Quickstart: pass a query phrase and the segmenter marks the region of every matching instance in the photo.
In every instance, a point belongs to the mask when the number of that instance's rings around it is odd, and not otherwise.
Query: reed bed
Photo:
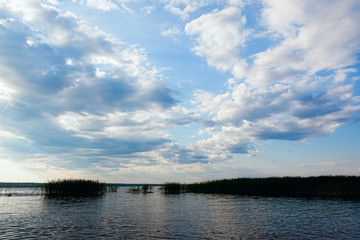
[[[142,193],[146,194],[149,193],[153,193],[153,187],[152,186],[148,184],[143,184],[145,185],[142,185],[141,189]]]
[[[186,185],[175,182],[166,182],[162,187],[163,192],[166,194],[178,194],[184,192],[185,192],[185,186]]]
[[[341,198],[360,199],[360,177],[354,176],[321,176],[317,177],[308,177],[304,178],[300,177],[282,177],[260,178],[247,178],[227,179],[188,184],[185,186],[187,192],[202,193],[228,194],[241,195],[263,196],[282,197],[305,197],[328,198]]]
[[[105,184],[106,192],[117,192],[119,186],[116,184]]]
[[[128,193],[140,193],[141,191],[141,190],[140,186],[135,186],[137,187],[133,186],[135,187],[131,187],[128,189]]]
[[[140,184],[139,186],[131,187],[128,189],[128,193],[145,193],[143,194],[153,193],[153,186],[152,186],[148,184],[145,184],[140,187]]]
[[[80,197],[95,196],[99,196],[103,195],[106,190],[105,183],[100,182],[97,180],[73,179],[60,179],[58,180],[53,180],[48,182],[44,184],[44,188],[45,196],[52,197],[57,197],[61,196],[70,197]]]

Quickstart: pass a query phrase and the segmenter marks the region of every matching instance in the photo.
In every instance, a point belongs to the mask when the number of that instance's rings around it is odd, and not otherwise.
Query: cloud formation
[[[226,71],[232,68],[240,61],[239,54],[239,47],[244,44],[246,37],[250,32],[242,29],[246,22],[246,18],[241,13],[241,9],[236,7],[229,7],[220,11],[216,10],[208,14],[203,15],[187,24],[185,27],[186,34],[192,36],[196,36],[197,45],[192,48],[196,55],[206,58],[209,65],[214,67],[219,70]]]
[[[358,21],[360,17],[360,4],[356,1],[326,1],[298,0],[283,2],[267,0],[253,2],[233,0],[207,1],[178,1],[158,0],[150,3],[112,0],[94,0],[74,1],[70,4],[56,1],[16,0],[0,0],[0,89],[0,159],[14,167],[22,160],[25,168],[39,173],[47,168],[54,175],[66,170],[75,176],[110,175],[144,173],[151,175],[151,171],[162,174],[215,172],[243,157],[256,155],[263,152],[258,143],[273,140],[297,141],[328,135],[343,125],[358,121],[360,110],[358,59],[360,49]],[[84,17],[81,12],[97,13],[112,20],[105,27],[111,34],[89,22],[94,16]],[[165,75],[178,64],[189,61],[187,72],[176,71],[179,75]],[[235,174],[235,169],[245,173],[254,173],[253,168],[246,166],[233,165],[226,170]],[[131,35],[128,39],[149,39],[148,49],[136,42],[123,41],[125,34]],[[172,89],[168,86],[177,86],[178,81],[195,83],[178,89]],[[169,49],[174,50],[180,59],[173,60],[165,52]],[[70,6],[82,9],[78,12],[65,9]],[[161,68],[154,66],[150,59],[161,63]],[[162,41],[167,36],[177,42]],[[199,77],[202,71],[209,71],[208,75]],[[144,25],[140,30],[133,27]],[[161,56],[166,60],[158,61]],[[144,33],[145,27],[150,29]]]
[[[168,137],[156,115],[176,105],[172,91],[162,84],[155,68],[147,67],[146,55],[142,50],[121,42],[114,37],[86,24],[69,12],[62,14],[56,7],[35,1],[20,2],[1,2],[1,35],[8,36],[0,40],[2,46],[0,59],[1,83],[1,106],[2,114],[1,121],[4,143],[3,147],[12,148],[13,151],[19,150],[19,144],[24,146],[23,152],[31,155],[34,145],[41,152],[61,154],[64,150],[75,152],[79,149],[97,149],[97,155],[114,155],[148,151],[169,141]],[[81,157],[72,156],[76,159]]]
[[[194,1],[188,0],[170,1],[172,0],[162,0],[160,1],[165,3],[164,8],[170,12],[174,14],[179,16],[180,18],[184,20],[188,18],[190,13],[194,12],[200,8],[209,5],[209,1],[205,0]]]
[[[119,0],[115,1],[109,0],[79,0],[78,2],[82,5],[84,5],[90,8],[99,10],[104,11],[118,10],[127,11],[131,12],[132,10],[131,9],[127,7],[126,3],[130,2],[127,0]],[[77,0],[73,0],[73,2],[77,3]],[[53,4],[50,0],[49,2]]]
[[[342,2],[333,2],[331,7],[326,7],[327,2],[295,1],[284,3],[276,1],[264,1],[261,16],[262,24],[268,29],[260,34],[254,29],[248,30],[240,8],[229,8],[211,13],[194,20],[185,27],[189,35],[200,35],[195,39],[196,45],[193,49],[196,54],[205,58],[209,65],[224,71],[232,69],[233,78],[228,81],[228,89],[226,93],[216,94],[200,90],[195,92],[193,103],[203,116],[209,116],[220,128],[216,134],[204,141],[196,143],[204,148],[235,153],[249,153],[251,143],[257,140],[275,139],[298,140],[327,135],[343,124],[354,121],[357,117],[360,109],[358,96],[354,95],[354,87],[358,77],[352,77],[350,73],[356,72],[353,66],[356,62],[360,47],[359,41],[360,33],[356,27],[359,16],[359,5],[356,1]],[[271,47],[245,58],[240,54],[243,47],[260,36],[269,36],[275,40]],[[244,62],[242,74],[236,74],[235,68],[240,59]]]

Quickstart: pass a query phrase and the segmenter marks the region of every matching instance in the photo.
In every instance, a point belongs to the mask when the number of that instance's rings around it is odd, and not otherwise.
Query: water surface
[[[151,194],[135,194],[127,193],[127,187],[121,187],[118,192],[110,192],[101,197],[95,198],[63,198],[51,199],[43,197],[38,190],[18,190],[9,189],[0,191],[0,239],[150,239],[332,239],[360,239],[360,202],[335,200],[311,200],[296,198],[273,198],[202,194],[195,194],[191,193],[174,195],[165,195],[157,191]],[[6,196],[9,192],[13,193],[11,197]]]

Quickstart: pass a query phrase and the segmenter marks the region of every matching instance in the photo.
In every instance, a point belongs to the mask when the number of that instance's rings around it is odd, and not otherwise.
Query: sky
[[[116,183],[136,183],[193,182],[217,179],[244,177],[345,175],[360,175],[360,63],[360,0],[296,0],[288,1],[266,0],[0,0],[0,182],[42,182],[53,179],[84,178]]]

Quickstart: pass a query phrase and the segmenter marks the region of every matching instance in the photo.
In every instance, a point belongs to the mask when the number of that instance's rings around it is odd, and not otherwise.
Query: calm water
[[[118,192],[110,193],[98,198],[74,199],[48,199],[41,196],[38,191],[30,189],[0,189],[0,239],[332,239],[360,239],[360,202],[335,200],[314,200],[283,198],[242,197],[238,196],[193,194],[165,195],[158,192],[151,194],[131,194],[126,192],[128,188],[122,187]],[[14,194],[10,197],[5,195],[10,192]]]

